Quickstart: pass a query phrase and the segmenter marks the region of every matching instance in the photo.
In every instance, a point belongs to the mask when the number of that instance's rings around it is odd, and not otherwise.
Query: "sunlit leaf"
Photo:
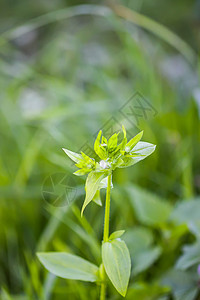
[[[114,232],[109,236],[109,240],[115,239],[119,238],[124,234],[125,230],[119,230]]]
[[[102,257],[104,266],[107,274],[112,283],[116,289],[121,295],[125,297],[127,290],[130,274],[131,266],[131,262],[129,252],[127,247],[124,241],[114,239],[114,240],[107,242],[103,243],[102,248]]]
[[[139,133],[128,142],[126,146],[127,147],[131,150],[132,150],[135,145],[140,141],[143,135],[143,131],[142,131]]]
[[[82,207],[81,215],[82,215],[85,208],[92,200],[94,197],[96,193],[99,188],[99,185],[103,178],[107,177],[108,175],[108,171],[102,172],[98,172],[92,171],[94,172],[90,172],[86,180],[85,191],[86,189],[86,195],[85,200]]]
[[[101,143],[100,141],[102,133],[102,131],[100,130],[95,141],[94,146],[94,150],[99,157],[103,160],[107,158],[106,152],[104,148],[102,146],[101,148]]]
[[[154,152],[154,151],[156,147],[155,145],[145,142],[138,142],[134,148],[126,155],[128,156],[124,155],[122,158],[123,160],[123,164],[120,165],[119,168],[123,168],[131,166],[144,159]]]
[[[83,159],[81,155],[81,154],[76,153],[64,148],[62,148],[63,150],[69,157],[71,159],[75,162],[78,163]]]
[[[45,253],[37,253],[37,255],[40,261],[48,271],[49,271],[55,275],[60,277],[62,278],[79,280],[92,282],[97,281],[98,268],[97,266],[78,256],[67,253],[61,252],[47,252]]]

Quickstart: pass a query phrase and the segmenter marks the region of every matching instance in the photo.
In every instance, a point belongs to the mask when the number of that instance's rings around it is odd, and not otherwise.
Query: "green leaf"
[[[132,185],[127,187],[127,190],[129,194],[130,192],[130,197],[131,203],[133,207],[137,217],[140,222],[146,225],[150,225],[154,227],[158,227],[163,225],[169,218],[170,214],[172,210],[172,206],[165,200],[163,200],[156,195],[138,187],[134,185]]]
[[[124,234],[125,230],[118,230],[120,231],[116,231],[112,233],[109,237],[109,240],[115,239],[119,238]]]
[[[55,275],[60,277],[62,278],[79,280],[86,281],[94,282],[98,280],[97,273],[98,275],[98,268],[97,266],[78,256],[63,252],[45,252],[43,253],[37,253],[37,255],[40,261],[48,271],[49,271]]]
[[[173,298],[176,300],[191,300],[196,299],[196,296],[198,292],[197,278],[196,273],[192,272],[187,272],[179,270],[173,269],[169,271],[161,278],[161,283],[168,286],[172,288]]]
[[[108,149],[110,153],[112,152],[117,148],[118,134],[116,134],[116,133],[112,135],[108,141]]]
[[[87,174],[88,172],[88,170],[83,168],[81,169],[80,169],[74,172],[73,174],[77,176],[82,176]]]
[[[81,215],[82,215],[84,210],[87,205],[91,202],[95,195],[103,178],[106,178],[104,177],[108,176],[108,171],[101,172],[97,172],[93,171],[89,173],[87,178],[86,181],[85,189],[86,191],[86,195],[85,200],[82,207]]]
[[[183,247],[183,251],[184,251],[183,255],[179,258],[176,264],[176,268],[181,270],[185,270],[192,266],[196,264],[200,264],[200,242],[199,242],[192,245],[188,245]]]
[[[160,286],[156,284],[147,284],[143,282],[137,282],[132,285],[129,288],[126,299],[129,300],[134,300],[132,299],[139,300],[157,300],[161,298],[157,298],[162,295],[170,292],[170,290],[168,287]]]
[[[124,149],[127,143],[126,132],[126,130],[124,126],[122,124],[122,128],[124,136],[124,137],[121,143],[119,144],[118,149],[123,151],[120,152],[124,154],[124,151],[125,153]]]
[[[123,237],[123,238],[126,243],[132,257],[134,258],[135,255],[143,250],[145,250],[149,248],[152,245],[153,241],[153,235],[152,230],[148,229],[150,228],[139,226],[134,226],[133,228],[129,228],[125,233]]]
[[[91,200],[94,201],[97,205],[102,206],[102,203],[100,195],[100,189],[105,188],[107,188],[107,185],[108,177],[106,177],[102,179],[99,185],[98,189],[95,194],[93,199]],[[111,188],[113,188],[113,185],[111,181]]]
[[[97,205],[102,206],[102,203],[100,195],[100,190],[97,190],[95,194],[93,199],[91,200],[94,201]]]
[[[159,257],[162,249],[160,247],[152,245],[153,241],[153,235],[151,230],[147,228],[139,226],[138,226],[131,229],[127,230],[123,237],[129,249],[131,257],[133,261],[133,274],[137,274],[149,268]]]
[[[131,166],[144,159],[154,152],[156,145],[150,144],[152,143],[142,142],[138,142],[134,148],[126,155],[126,153],[122,158],[124,162],[122,163],[124,164],[119,165],[119,168],[122,168]]]
[[[102,147],[100,141],[102,133],[102,131],[100,130],[95,141],[94,146],[94,150],[99,157],[103,160],[107,158],[106,150]]]
[[[141,251],[140,253],[138,252],[133,258],[133,272],[135,275],[147,269],[158,259],[161,254],[162,250],[161,247],[157,246],[155,247],[153,247],[146,250]]]
[[[134,137],[127,143],[126,147],[129,147],[131,151],[135,145],[140,141],[143,135],[143,131],[142,131],[139,133]]]
[[[102,248],[102,257],[104,266],[107,274],[112,283],[116,289],[121,295],[125,297],[127,290],[130,274],[131,266],[131,262],[129,252],[127,247],[124,241],[123,241],[116,239],[111,241],[103,243]]]
[[[84,159],[82,157],[81,154],[76,153],[64,148],[62,148],[63,150],[70,158],[71,159],[75,162],[77,163],[81,163],[79,162]]]

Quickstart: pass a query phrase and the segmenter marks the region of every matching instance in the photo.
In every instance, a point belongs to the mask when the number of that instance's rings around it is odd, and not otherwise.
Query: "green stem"
[[[106,197],[105,210],[104,227],[103,240],[103,242],[107,242],[109,237],[109,227],[110,209],[110,199],[111,183],[112,175],[110,175],[108,176],[107,189]],[[106,289],[105,274],[105,270],[103,265],[102,274],[102,281],[101,285],[100,300],[105,300],[106,294]]]

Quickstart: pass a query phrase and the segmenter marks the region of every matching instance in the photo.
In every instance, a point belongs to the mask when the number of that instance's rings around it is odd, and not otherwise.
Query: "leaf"
[[[118,138],[118,133],[117,135],[116,133],[112,135],[108,141],[108,150],[110,153],[114,151],[115,149],[116,151]]]
[[[130,195],[130,197],[131,203],[133,207],[137,217],[140,222],[146,225],[150,225],[154,227],[158,227],[164,224],[168,219],[172,210],[172,207],[167,201],[163,200],[156,195],[138,187],[134,185],[132,185],[127,187],[127,190]]]
[[[79,163],[80,163],[81,160],[83,160],[83,156],[82,158],[81,154],[76,153],[64,148],[62,148],[63,150],[74,162]]]
[[[97,190],[92,200],[93,201],[97,204],[97,205],[102,206],[102,203],[100,195],[100,190]]]
[[[99,185],[98,189],[95,194],[93,199],[91,200],[94,201],[97,205],[102,206],[102,203],[100,195],[100,189],[105,188],[107,188],[108,177],[106,177],[102,179]],[[111,188],[113,188],[113,185],[111,181]]]
[[[191,300],[195,299],[195,297],[198,291],[198,287],[197,283],[196,274],[188,272],[173,269],[169,271],[161,278],[161,283],[168,286],[172,289],[173,297],[176,300]]]
[[[99,187],[99,185],[103,178],[106,178],[104,177],[108,176],[108,171],[101,172],[97,172],[93,171],[89,173],[87,178],[86,181],[85,189],[86,191],[86,195],[85,200],[82,207],[81,215],[82,215],[85,208],[92,200],[94,197]]]
[[[149,248],[152,245],[153,241],[153,235],[152,230],[151,230],[148,228],[140,226],[136,226],[132,228],[129,228],[125,233],[123,237],[123,238],[126,243],[132,257],[134,258],[135,255],[143,250],[145,250]]]
[[[120,231],[116,231],[112,233],[109,237],[109,240],[115,239],[119,238],[124,234],[125,230],[118,230]]]
[[[183,254],[178,260],[176,264],[176,268],[181,270],[185,270],[192,266],[196,264],[200,264],[200,242],[199,242],[192,245],[184,246],[183,249],[184,253]]]
[[[152,246],[153,240],[153,235],[151,230],[147,228],[139,226],[131,229],[127,230],[123,237],[129,249],[131,257],[133,261],[133,274],[137,274],[147,269],[158,259],[160,255],[162,250],[160,247],[156,246]]]
[[[95,141],[94,146],[94,150],[99,157],[103,160],[107,158],[106,151],[102,146],[101,148],[100,138],[101,140],[102,131],[100,130]]]
[[[132,299],[139,300],[158,300],[158,297],[162,295],[170,292],[170,290],[169,288],[164,286],[160,286],[156,284],[147,284],[143,282],[137,282],[132,285],[129,288],[126,299],[129,300],[134,300]]]
[[[103,243],[102,248],[102,257],[104,266],[107,274],[112,283],[116,289],[121,295],[125,297],[127,290],[130,274],[131,266],[131,262],[129,252],[127,247],[124,241],[118,240],[117,241],[116,239],[111,241]]]
[[[127,143],[126,147],[129,147],[131,151],[135,145],[140,141],[143,135],[143,131],[142,131],[139,133],[134,137]]]
[[[124,149],[127,143],[126,132],[126,130],[124,126],[122,124],[122,128],[124,136],[122,142],[119,144],[118,149],[123,151],[120,152],[123,153],[124,153]]]
[[[44,252],[42,253],[37,253],[37,255],[41,263],[43,264],[46,269],[55,275],[60,277],[62,278],[79,280],[86,281],[94,282],[98,280],[97,273],[98,275],[98,268],[97,266],[78,256],[63,252]]]
[[[177,224],[182,224],[184,223],[188,225],[188,226],[193,223],[199,222],[200,208],[200,198],[198,197],[195,199],[188,199],[177,204],[171,215],[170,219]]]
[[[135,275],[147,269],[158,259],[161,254],[162,250],[161,247],[157,246],[155,247],[153,247],[146,250],[141,251],[140,253],[138,252],[133,258],[133,272]]]
[[[134,148],[133,148],[126,157],[126,153],[123,158],[122,156],[123,162],[124,160],[123,164],[119,165],[119,168],[122,168],[131,166],[144,159],[154,152],[156,145],[151,144],[146,142],[138,142]]]

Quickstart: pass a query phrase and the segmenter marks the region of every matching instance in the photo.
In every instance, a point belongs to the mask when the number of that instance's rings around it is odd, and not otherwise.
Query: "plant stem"
[[[107,242],[108,241],[109,233],[109,223],[110,207],[110,198],[111,182],[111,175],[108,176],[107,189],[106,198],[105,211],[104,228],[103,242]]]
[[[106,197],[105,210],[104,225],[103,242],[107,242],[109,237],[109,227],[110,209],[110,199],[111,181],[112,175],[109,175],[108,177],[107,188]],[[102,274],[102,281],[101,285],[100,300],[105,300],[106,294],[106,289],[105,274],[105,270],[103,265]]]

